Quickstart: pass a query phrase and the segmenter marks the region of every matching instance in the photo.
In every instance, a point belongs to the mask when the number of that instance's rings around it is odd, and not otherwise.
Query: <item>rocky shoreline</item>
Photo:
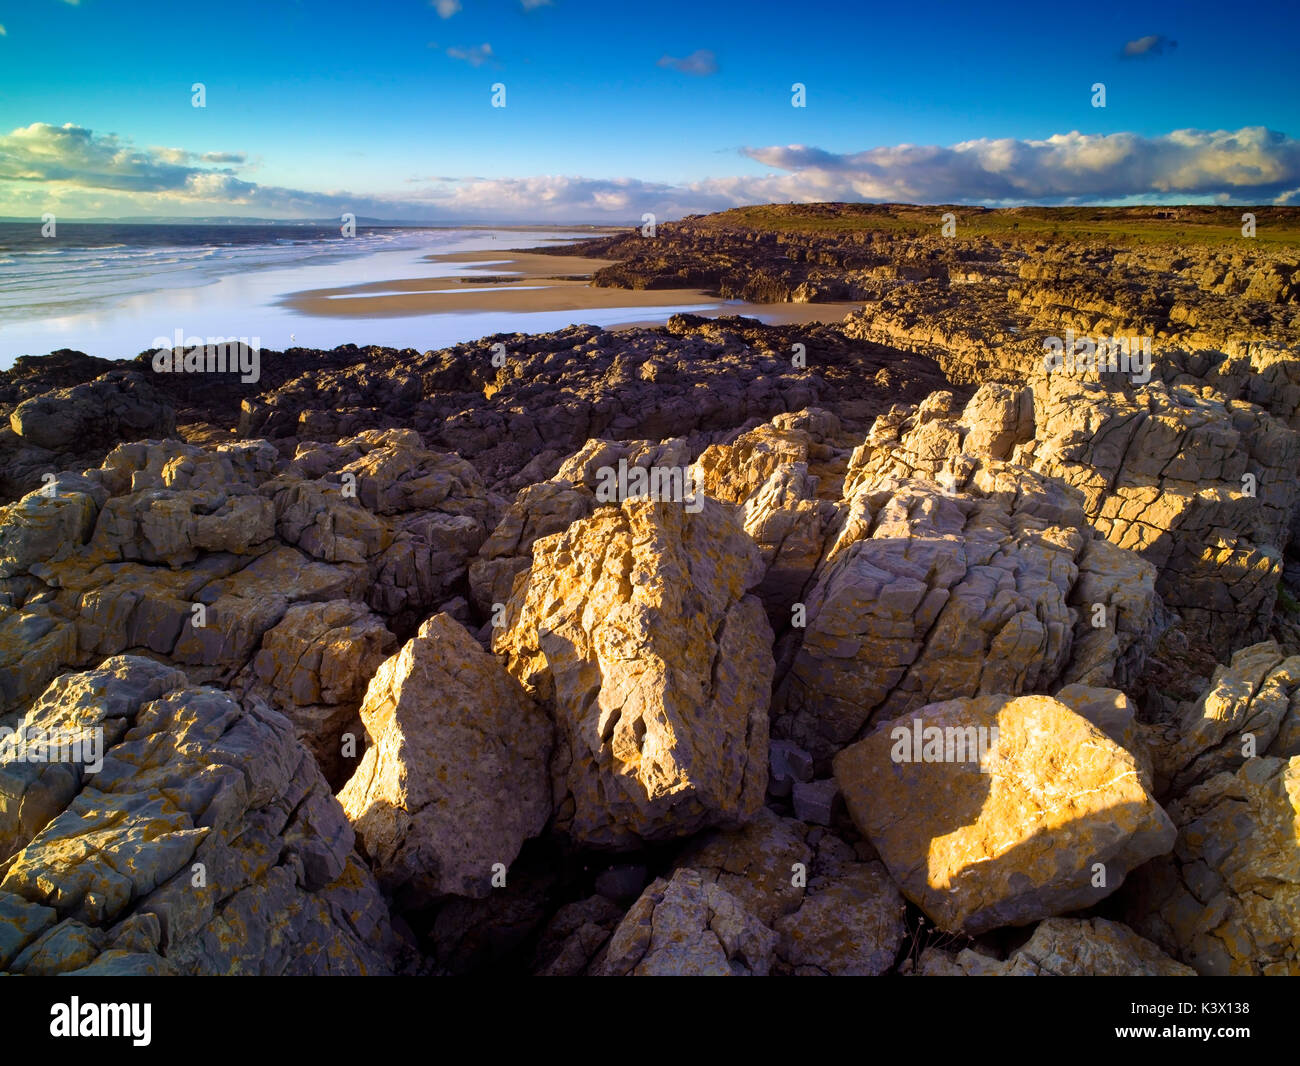
[[[0,373],[0,750],[0,972],[26,974],[1300,974],[1300,580],[1292,543],[1300,497],[1300,284],[1295,249],[974,234],[968,240],[880,229],[828,234],[790,221],[857,216],[833,204],[786,211],[776,234],[716,215],[560,250],[619,260],[594,278],[599,285],[704,288],[748,300],[860,300],[864,308],[838,325],[764,325],[752,319],[674,316],[664,327],[502,335],[436,352],[371,348],[262,352],[260,377],[155,372],[148,354],[126,364],[61,351]],[[1042,365],[1044,335],[1147,335],[1154,342],[1147,381],[1101,369],[1051,374]],[[34,757],[33,736],[98,748],[99,761]],[[639,472],[650,493],[609,495],[610,471]]]

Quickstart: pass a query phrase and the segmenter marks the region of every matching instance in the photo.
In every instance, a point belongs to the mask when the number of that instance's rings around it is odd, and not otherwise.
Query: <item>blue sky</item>
[[[0,0],[0,214],[222,214],[323,216],[350,207],[358,213],[407,218],[636,219],[644,208],[668,215],[766,199],[914,199],[929,202],[1116,202],[1130,199],[1284,201],[1300,186],[1296,46],[1300,9],[1294,3],[1045,3],[831,4],[793,0],[722,4],[572,0],[414,0],[182,3],[171,0]],[[791,84],[807,85],[807,108],[791,107]],[[206,108],[191,107],[192,83],[206,85]],[[495,82],[505,83],[507,107],[489,106]],[[1093,82],[1106,85],[1106,108],[1091,106]]]

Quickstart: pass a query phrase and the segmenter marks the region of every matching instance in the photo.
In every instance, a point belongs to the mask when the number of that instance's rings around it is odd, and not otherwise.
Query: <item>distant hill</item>
[[[956,217],[963,237],[1014,238],[1050,238],[1131,243],[1216,243],[1240,240],[1243,214],[1254,214],[1258,238],[1262,243],[1300,244],[1300,207],[1232,205],[1143,205],[1116,207],[1030,207],[992,208],[958,205],[827,203],[749,205],[707,215],[693,215],[682,221],[698,229],[739,230],[796,233],[824,233],[881,232],[920,237],[937,231],[943,214],[950,212]]]

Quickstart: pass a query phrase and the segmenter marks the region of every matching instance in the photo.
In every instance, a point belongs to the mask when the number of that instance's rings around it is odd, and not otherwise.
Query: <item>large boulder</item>
[[[547,764],[551,748],[551,724],[494,657],[484,651],[461,625],[442,613],[427,621],[400,652],[380,665],[366,692],[360,714],[373,743],[339,798],[383,887],[407,905],[423,904],[447,894],[482,898],[490,893],[497,863],[504,871],[516,857],[524,841],[542,831],[551,812]]]
[[[1089,535],[1075,499],[1060,487],[1002,464],[977,470],[960,492],[917,480],[858,480],[806,598],[806,629],[790,631],[789,667],[774,697],[773,733],[811,751],[820,766],[879,722],[930,702],[993,693],[1019,694],[1081,679],[1110,683],[1134,643],[1144,643],[1155,606],[1151,567],[1128,554],[1126,568]],[[1124,652],[1107,664],[1096,653],[1109,649]],[[1077,643],[1086,652],[1077,664],[1071,655]],[[1100,647],[1093,645],[1094,632],[1104,633]],[[1095,631],[1092,621],[1100,616],[1106,625]]]
[[[974,935],[1003,926],[1021,925],[1095,904],[1116,890],[1129,871],[1172,848],[1175,832],[1170,819],[1145,790],[1137,758],[1064,703],[1047,696],[986,696],[931,704],[881,727],[834,758],[835,775],[855,824],[873,844],[904,894],[944,930]]]
[[[175,430],[175,413],[164,397],[142,372],[114,370],[92,381],[38,395],[19,403],[9,415],[10,428],[26,443],[55,452],[81,452],[91,449],[108,449],[123,440],[168,436]]]
[[[771,967],[778,937],[729,892],[689,868],[681,868],[668,880],[661,878],[648,887],[615,930],[593,971],[596,976],[766,976]]]
[[[527,583],[517,588],[493,641],[493,650],[505,657],[511,673],[552,713],[557,727],[557,751],[552,770],[557,827],[585,845],[618,846],[688,835],[710,825],[743,823],[761,807],[767,776],[767,713],[772,669],[771,632],[759,601],[748,593],[762,575],[755,548],[723,505],[701,497],[697,507],[636,497],[602,508],[559,533],[536,541]]]

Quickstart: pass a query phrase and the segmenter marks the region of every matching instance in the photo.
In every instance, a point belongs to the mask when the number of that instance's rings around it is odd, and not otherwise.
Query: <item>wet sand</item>
[[[308,315],[351,319],[484,312],[525,313],[627,308],[629,318],[615,327],[662,325],[663,317],[655,317],[651,308],[708,305],[697,313],[708,315],[747,315],[778,323],[838,322],[851,311],[861,309],[861,303],[757,304],[721,300],[698,289],[633,290],[590,286],[591,273],[612,261],[575,256],[559,256],[504,249],[428,255],[425,259],[448,269],[435,275],[296,292],[283,298],[282,305]]]

